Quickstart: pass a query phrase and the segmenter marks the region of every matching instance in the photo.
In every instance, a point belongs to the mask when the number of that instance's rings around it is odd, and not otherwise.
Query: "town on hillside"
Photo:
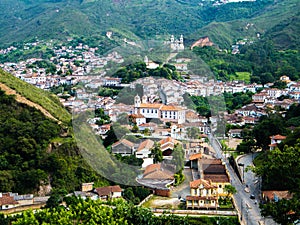
[[[94,133],[102,139],[108,152],[118,158],[133,157],[138,164],[140,172],[136,178],[138,184],[151,190],[152,193],[159,196],[176,198],[179,204],[183,203],[184,209],[193,210],[216,210],[229,205],[230,215],[238,215],[233,209],[237,206],[231,200],[235,190],[233,186],[233,179],[224,160],[225,155],[216,150],[211,141],[220,123],[225,121],[232,126],[255,125],[261,117],[277,107],[287,109],[292,105],[299,102],[300,96],[300,82],[293,82],[286,76],[280,77],[280,81],[285,83],[286,87],[282,89],[274,88],[272,83],[264,85],[256,84],[247,84],[243,81],[221,82],[204,76],[196,75],[185,76],[183,80],[169,79],[149,76],[137,79],[127,84],[123,83],[123,79],[119,77],[111,77],[106,73],[109,63],[120,65],[125,61],[120,53],[114,51],[105,56],[95,54],[96,49],[80,44],[75,47],[64,45],[53,49],[54,54],[50,59],[50,63],[38,58],[33,58],[16,63],[7,62],[0,65],[6,71],[21,79],[42,89],[47,90],[57,87],[71,86],[72,94],[63,91],[57,94],[62,104],[71,111],[74,115],[89,111],[94,112],[93,116],[86,121]],[[200,96],[205,97],[221,95],[225,93],[247,93],[252,92],[252,102],[230,113],[225,110],[206,117],[199,115],[197,111],[187,106],[185,96]],[[101,199],[105,200],[117,198],[122,198],[124,190],[118,185],[102,187],[95,187],[93,182],[83,183],[81,189],[69,194],[85,199],[89,198],[93,200]],[[37,206],[44,205],[49,197],[35,197],[31,195],[18,195],[18,193],[0,193],[0,210],[11,210],[28,206]],[[176,71],[180,74],[189,75],[189,66],[190,58],[173,58],[168,63],[175,67]],[[171,49],[175,51],[184,51],[183,36],[176,40],[173,35],[169,42]],[[270,137],[270,151],[287,137],[279,134]],[[111,132],[117,125],[127,132],[116,140],[111,138]],[[241,138],[241,129],[230,129],[223,137]],[[162,66],[145,58],[145,64],[148,69],[154,69]],[[244,168],[237,169],[241,180]],[[1,54],[6,54],[9,50],[1,50]]]

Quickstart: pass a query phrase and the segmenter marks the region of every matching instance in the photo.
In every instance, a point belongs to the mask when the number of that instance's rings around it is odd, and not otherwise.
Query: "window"
[[[219,185],[219,188],[222,188],[222,185]]]

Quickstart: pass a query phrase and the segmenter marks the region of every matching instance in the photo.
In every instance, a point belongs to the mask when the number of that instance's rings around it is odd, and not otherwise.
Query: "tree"
[[[290,200],[282,199],[276,202],[272,202],[265,204],[261,204],[260,207],[262,216],[266,217],[271,215],[275,222],[276,222],[283,225],[288,225],[295,224],[300,218],[300,198],[299,194],[297,197],[296,195]]]
[[[133,127],[132,126],[132,131],[133,133],[137,133],[139,130],[139,128],[135,123]]]
[[[288,190],[295,191],[299,190],[300,182],[300,143],[298,139],[296,144],[292,147],[285,146],[282,150],[277,148],[271,151],[266,152],[265,155],[262,155],[261,158],[256,161],[256,167],[252,169],[256,174],[262,177],[263,185],[263,189],[284,190]]]
[[[155,143],[155,144],[153,148],[151,148],[151,154],[153,158],[154,163],[162,162],[163,161],[163,157],[162,152],[160,146],[160,144],[159,143]]]
[[[176,166],[176,171],[177,171],[181,170],[184,166],[184,152],[183,148],[181,144],[175,144],[172,154],[172,164]]]
[[[235,187],[231,185],[225,185],[224,190],[227,194],[226,198],[229,199],[229,197],[236,193],[237,193],[237,191]]]
[[[192,139],[197,139],[199,138],[200,130],[198,127],[188,127],[187,130],[187,136]]]
[[[286,133],[286,131],[283,118],[282,119],[281,115],[275,114],[271,114],[268,116],[263,116],[261,117],[259,122],[253,129],[253,131],[254,137],[257,143],[257,146],[261,147],[264,149],[268,149],[268,145],[270,144],[270,138],[269,138],[271,135],[282,134],[282,135]]]

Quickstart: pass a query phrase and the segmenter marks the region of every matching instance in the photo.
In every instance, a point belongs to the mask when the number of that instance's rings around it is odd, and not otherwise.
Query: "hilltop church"
[[[175,41],[174,35],[171,35],[170,42],[170,46],[171,50],[177,51],[181,51],[184,50],[183,35],[181,35],[179,41],[177,38]]]
[[[176,123],[181,124],[185,123],[185,108],[184,108],[180,106],[169,105],[165,105],[161,103],[149,103],[148,100],[147,96],[143,95],[141,100],[140,96],[136,95],[134,99],[134,104],[135,114],[144,116],[147,119],[159,119],[163,121],[164,122],[172,122]]]

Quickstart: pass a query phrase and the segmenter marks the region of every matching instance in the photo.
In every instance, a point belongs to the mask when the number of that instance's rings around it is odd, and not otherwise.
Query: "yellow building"
[[[186,196],[186,208],[189,209],[194,209],[207,208],[205,209],[213,208],[217,208],[218,206],[218,197],[217,186],[213,184],[209,181],[203,179],[199,179],[194,181],[190,182],[190,196]]]

